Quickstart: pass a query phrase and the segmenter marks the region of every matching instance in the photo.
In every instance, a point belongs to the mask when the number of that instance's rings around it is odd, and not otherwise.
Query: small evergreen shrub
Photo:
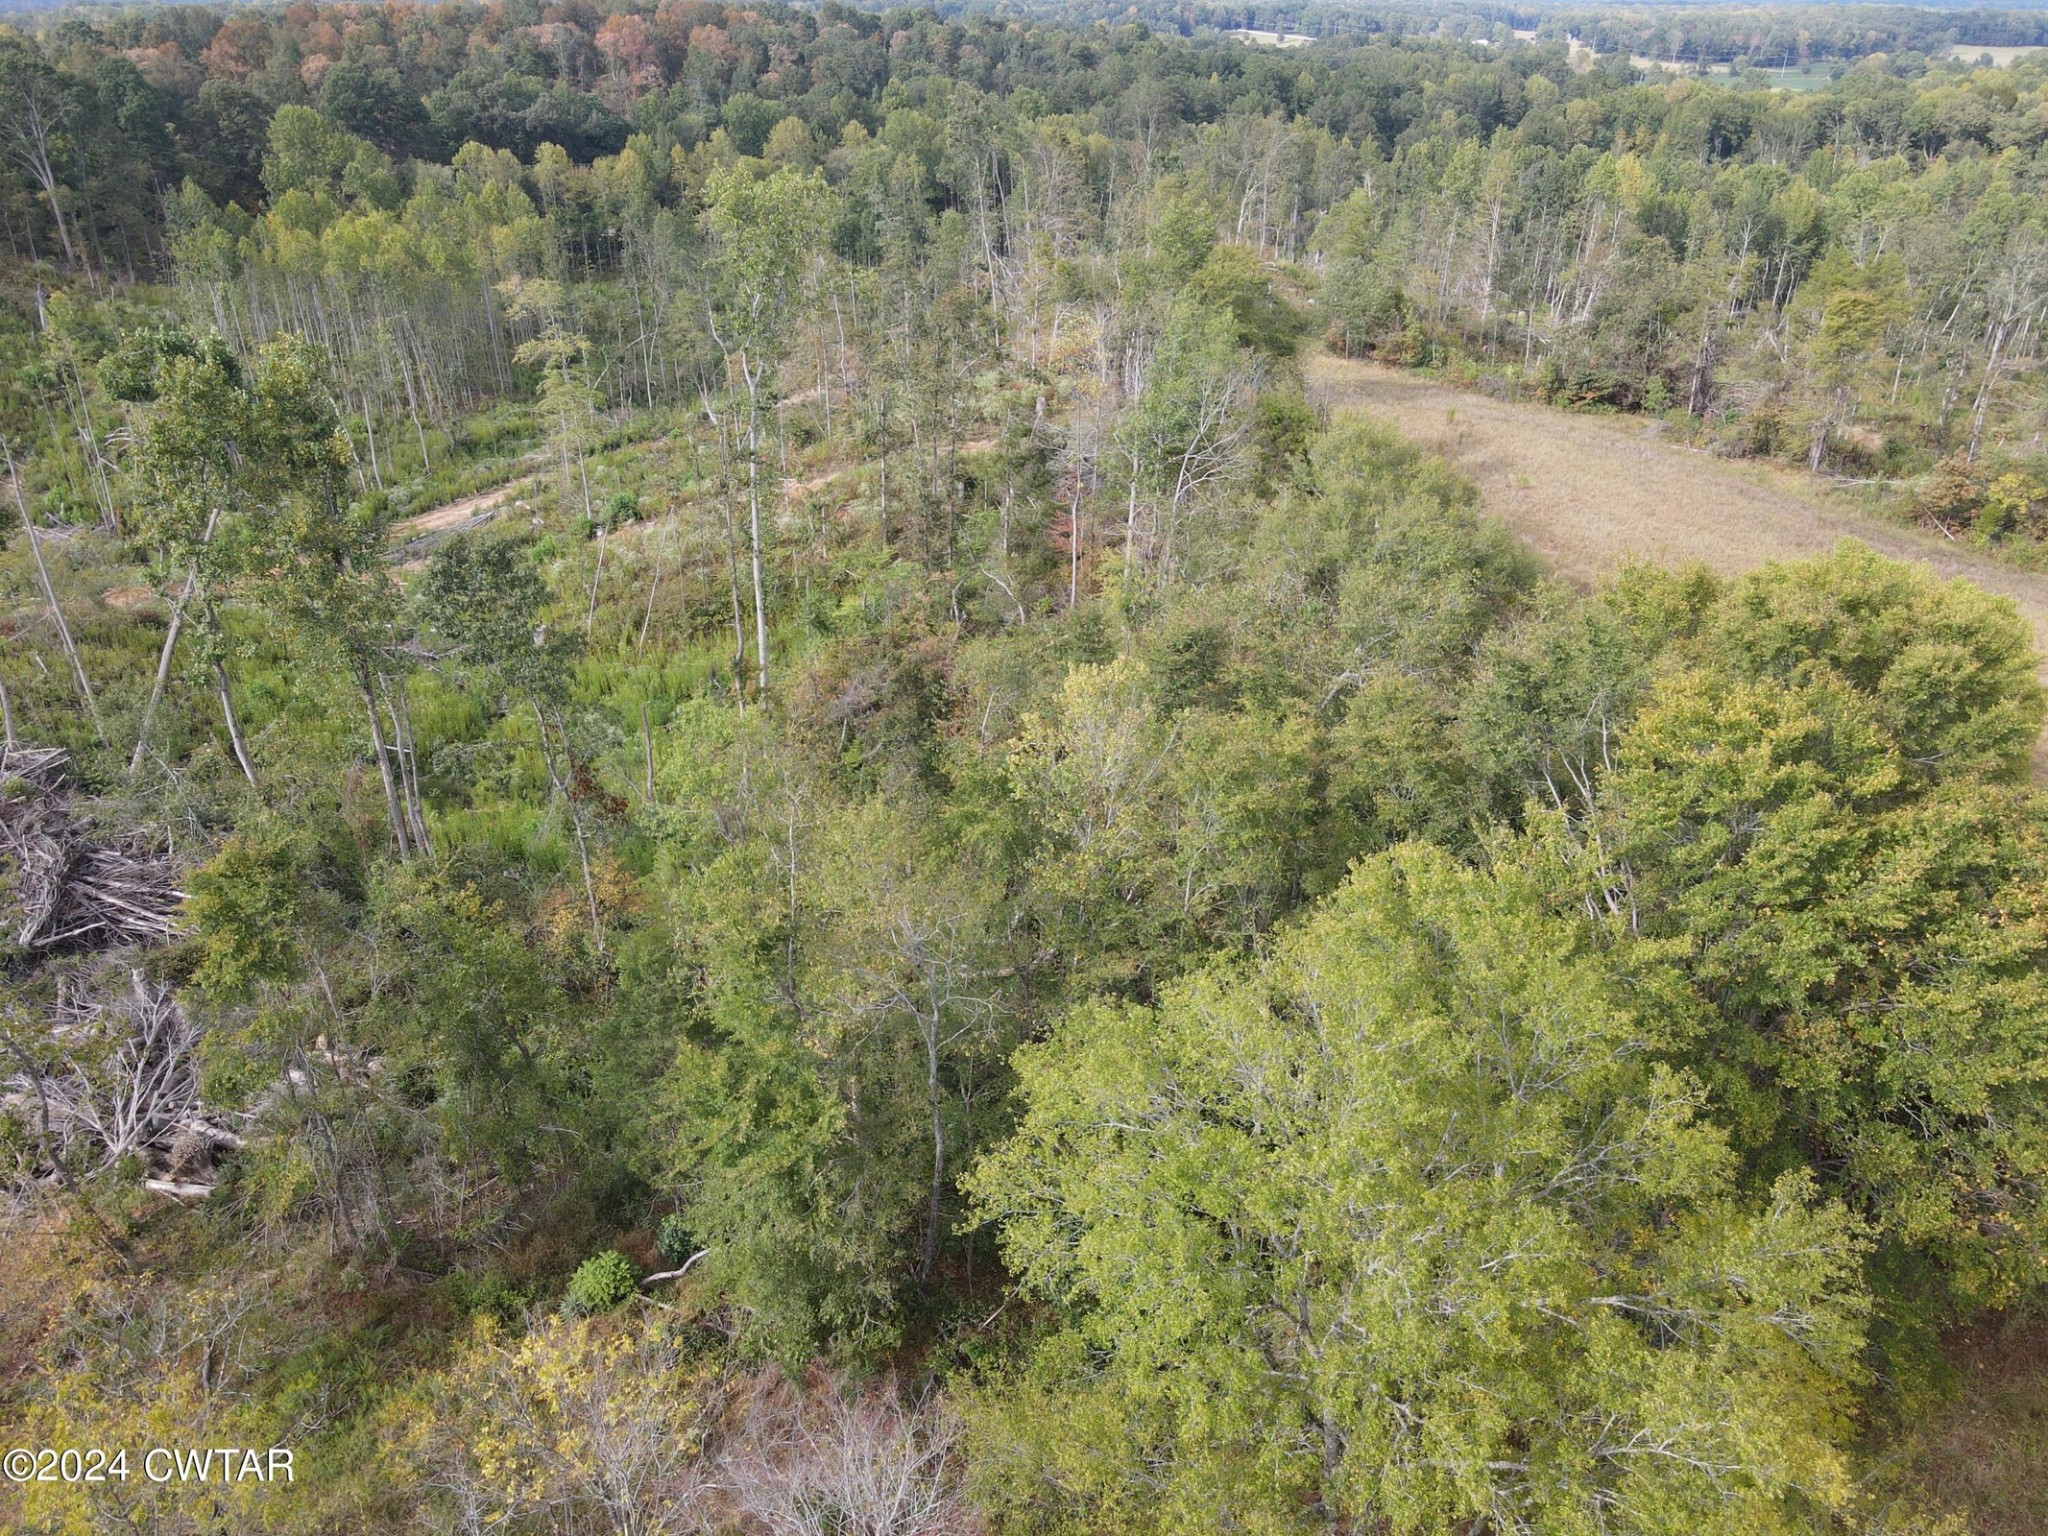
[[[663,1217],[658,1227],[656,1245],[661,1258],[671,1267],[680,1267],[694,1250],[691,1236],[680,1213],[671,1212]]]

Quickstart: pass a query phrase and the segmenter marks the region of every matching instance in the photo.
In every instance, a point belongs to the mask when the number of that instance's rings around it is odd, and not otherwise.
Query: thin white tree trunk
[[[25,501],[20,470],[11,455],[11,447],[0,442],[0,455],[4,457],[16,504],[33,556],[42,588],[76,687],[85,705],[99,741],[105,746],[106,737],[96,701],[75,643],[58,602],[44,556],[38,527]]]
[[[759,498],[758,491],[758,407],[757,380],[744,357],[742,363],[748,395],[748,486],[750,529],[750,552],[758,689],[765,694],[769,684]]]
[[[359,682],[369,721],[371,742],[378,764],[391,829],[401,860],[409,859],[411,851],[405,816],[402,811],[382,728],[377,700],[369,676],[365,673]]]

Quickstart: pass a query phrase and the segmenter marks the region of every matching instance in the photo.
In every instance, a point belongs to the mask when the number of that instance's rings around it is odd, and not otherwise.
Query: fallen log
[[[148,1191],[179,1199],[207,1198],[212,1195],[216,1185],[177,1181],[161,1178],[146,1178],[143,1186]]]
[[[692,1255],[677,1269],[647,1274],[638,1283],[640,1289],[647,1290],[657,1284],[683,1278],[701,1260],[709,1256],[712,1250],[707,1248]]]

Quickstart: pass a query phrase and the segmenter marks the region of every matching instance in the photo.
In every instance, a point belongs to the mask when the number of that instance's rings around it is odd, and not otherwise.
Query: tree
[[[1257,389],[1258,371],[1252,357],[1237,346],[1237,319],[1227,302],[1207,301],[1192,290],[1174,303],[1145,369],[1143,387],[1115,433],[1130,466],[1124,552],[1127,568],[1135,573],[1143,549],[1137,524],[1141,498],[1155,503],[1151,553],[1159,586],[1169,583],[1183,515],[1202,491],[1245,467],[1243,448],[1251,422],[1250,406]]]
[[[1143,900],[1152,862],[1164,840],[1162,817],[1163,783],[1174,744],[1173,725],[1159,716],[1144,663],[1121,656],[1105,665],[1074,668],[1046,708],[1025,715],[1006,763],[1009,787],[1037,828],[1029,885],[1043,931],[1078,963],[1083,957],[1112,968],[1141,961],[1147,932]]]
[[[127,771],[131,778],[140,770],[188,613],[196,599],[233,752],[250,784],[256,779],[243,742],[222,655],[215,595],[233,572],[224,565],[216,539],[224,520],[231,522],[249,511],[253,485],[265,472],[247,456],[258,452],[245,373],[220,337],[194,338],[180,328],[143,328],[124,337],[121,348],[103,364],[103,380],[118,399],[147,403],[135,465],[142,492],[138,533],[154,551],[159,569],[174,579],[183,571]]]
[[[906,1406],[893,1376],[865,1389],[850,1382],[829,1381],[814,1400],[757,1415],[721,1468],[743,1511],[779,1536],[840,1536],[844,1531],[887,1532],[892,1536],[938,1536],[972,1527],[974,1518],[957,1491],[958,1425],[935,1393]]]
[[[65,189],[56,168],[70,146],[67,137],[81,110],[80,92],[67,78],[23,44],[11,42],[0,47],[0,99],[11,104],[0,126],[0,150],[32,177],[48,207],[68,267],[80,265],[63,205]]]
[[[441,1529],[480,1535],[516,1520],[562,1530],[582,1530],[593,1522],[622,1536],[663,1536],[696,1528],[693,1508],[708,1490],[706,1470],[698,1461],[709,1381],[689,1359],[682,1328],[659,1319],[637,1319],[616,1328],[594,1318],[539,1320],[523,1337],[509,1336],[495,1318],[479,1318],[447,1367],[396,1399],[382,1420],[385,1453],[422,1485],[437,1506]]]
[[[1700,568],[1675,576],[1646,567],[1625,571],[1586,600],[1552,590],[1519,623],[1487,639],[1476,658],[1476,674],[1456,705],[1459,750],[1485,786],[1494,811],[1512,818],[1531,800],[1550,812],[1581,817],[1594,805],[1661,659],[1676,643],[1694,634],[1723,588]]]
[[[905,1028],[916,1043],[931,1152],[918,1281],[931,1283],[945,1232],[945,1210],[958,1142],[971,1139],[978,1098],[990,1097],[1017,1004],[1011,994],[1016,967],[1005,962],[998,890],[962,860],[955,849],[892,845],[890,819],[876,804],[842,830],[825,872],[835,915],[822,944],[821,1008],[863,1056],[893,1057],[891,1033]]]
[[[569,327],[564,314],[564,291],[555,280],[513,278],[499,285],[510,320],[537,323],[540,332],[515,350],[514,361],[540,369],[539,397],[544,415],[550,424],[563,476],[565,506],[579,488],[583,516],[593,517],[584,445],[590,431],[597,402],[584,362],[590,346],[586,338]]]
[[[580,768],[564,715],[575,658],[582,646],[576,636],[552,631],[541,617],[549,594],[525,547],[509,539],[455,538],[435,551],[419,591],[419,603],[429,625],[452,644],[459,664],[532,713],[552,795],[567,808],[575,838],[593,944],[601,954],[605,948],[604,930],[590,855],[590,839],[580,798]]]
[[[1042,708],[1026,712],[1009,747],[1005,779],[1031,837],[1024,897],[1042,934],[1080,978],[1096,984],[1145,987],[1218,944],[1248,944],[1297,899],[1312,846],[1311,732],[1302,718],[1201,708],[1163,709],[1160,682],[1144,661],[1122,656],[1103,665],[1075,667]]]
[[[1457,868],[1445,855],[1411,846],[1372,860],[1256,969],[1217,969],[1168,987],[1157,1010],[1089,1005],[1017,1058],[1025,1113],[1016,1137],[980,1162],[968,1181],[1021,1283],[1059,1317],[1022,1369],[981,1394],[977,1440],[987,1493],[1011,1529],[1212,1531],[1219,1519],[1243,1529],[1598,1529],[1604,1521],[1646,1533],[1793,1531],[1850,1492],[1843,1447],[1861,1340],[1858,1224],[1793,1172],[1752,1202],[1736,1195],[1736,1166],[1691,1077],[1654,1064],[1644,1044],[1682,1042],[1694,1027],[1688,1010],[1613,977],[1587,934],[1543,910],[1540,884]]]
[[[2036,1282],[2048,1177],[2048,1129],[2039,1094],[2048,1046],[2048,844],[2039,797],[2024,783],[2044,710],[2026,626],[2004,601],[1847,544],[1824,560],[1767,568],[1734,587],[1704,618],[1697,643],[1675,647],[1625,736],[1582,836],[1560,839],[1556,849],[1588,851],[1568,883],[1623,926],[1669,946],[1714,1023],[1689,1052],[1757,1185],[1807,1165],[1879,1232],[1888,1324],[1912,1332],[1960,1311],[2006,1303]]]
[[[759,479],[761,449],[760,426],[763,395],[789,345],[789,330],[823,234],[829,195],[821,178],[783,166],[760,180],[738,165],[717,170],[707,184],[707,216],[718,288],[710,308],[711,331],[724,357],[728,379],[737,381],[744,396],[750,541],[758,687],[768,687],[767,626],[763,585]]]
[[[370,744],[383,787],[393,844],[402,859],[430,849],[403,675],[412,662],[399,631],[401,608],[385,565],[384,512],[377,502],[346,504],[344,494],[352,452],[322,375],[322,356],[306,342],[290,334],[276,338],[260,354],[248,388],[252,439],[242,452],[261,474],[237,538],[236,568],[244,588],[317,660],[333,667],[353,685],[365,708]]]
[[[429,127],[428,116],[418,96],[410,92],[397,72],[391,68],[345,59],[333,65],[320,80],[319,113],[344,131],[370,141],[386,153],[398,158],[420,151]]]
[[[1004,1122],[1005,1054],[1024,1014],[1025,984],[1000,881],[974,848],[896,814],[896,800],[848,801],[798,743],[776,738],[770,718],[698,705],[679,720],[664,801],[708,810],[663,816],[663,859],[681,877],[670,885],[671,944],[633,967],[621,983],[651,1017],[669,1021],[673,1053],[651,1108],[658,1135],[649,1172],[672,1188],[692,1246],[710,1250],[700,1274],[735,1306],[751,1346],[796,1361],[818,1350],[869,1360],[901,1333],[907,1295],[937,1290],[952,1231],[957,1171]]]
[[[376,155],[373,147],[306,106],[287,105],[279,108],[270,120],[261,176],[273,202],[294,191],[339,196],[348,167],[362,154]]]
[[[1313,498],[1284,497],[1263,512],[1243,567],[1276,617],[1312,612],[1315,624],[1273,624],[1262,639],[1300,674],[1299,683],[1322,708],[1377,678],[1402,675],[1443,691],[1462,683],[1485,636],[1516,613],[1536,585],[1537,567],[1526,549],[1503,526],[1480,515],[1472,487],[1414,445],[1364,423],[1346,425],[1321,437],[1309,455]]]
[[[437,1122],[439,1146],[457,1163],[481,1153],[503,1173],[517,1178],[533,1167],[547,1144],[561,1145],[576,1133],[560,1123],[570,1111],[579,1010],[515,914],[458,879],[420,864],[385,865],[369,893],[363,929],[376,948],[379,984],[354,1021],[358,1045],[370,1046],[408,1078],[409,1090]]]

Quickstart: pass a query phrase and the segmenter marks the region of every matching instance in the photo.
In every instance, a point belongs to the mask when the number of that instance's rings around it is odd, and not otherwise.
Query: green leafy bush
[[[572,1310],[584,1314],[592,1314],[612,1309],[631,1297],[637,1288],[639,1273],[635,1265],[617,1250],[607,1250],[592,1257],[579,1266],[568,1284],[568,1301]]]
[[[679,1213],[671,1212],[664,1216],[658,1228],[656,1245],[661,1258],[672,1267],[682,1265],[694,1250],[687,1224]]]

